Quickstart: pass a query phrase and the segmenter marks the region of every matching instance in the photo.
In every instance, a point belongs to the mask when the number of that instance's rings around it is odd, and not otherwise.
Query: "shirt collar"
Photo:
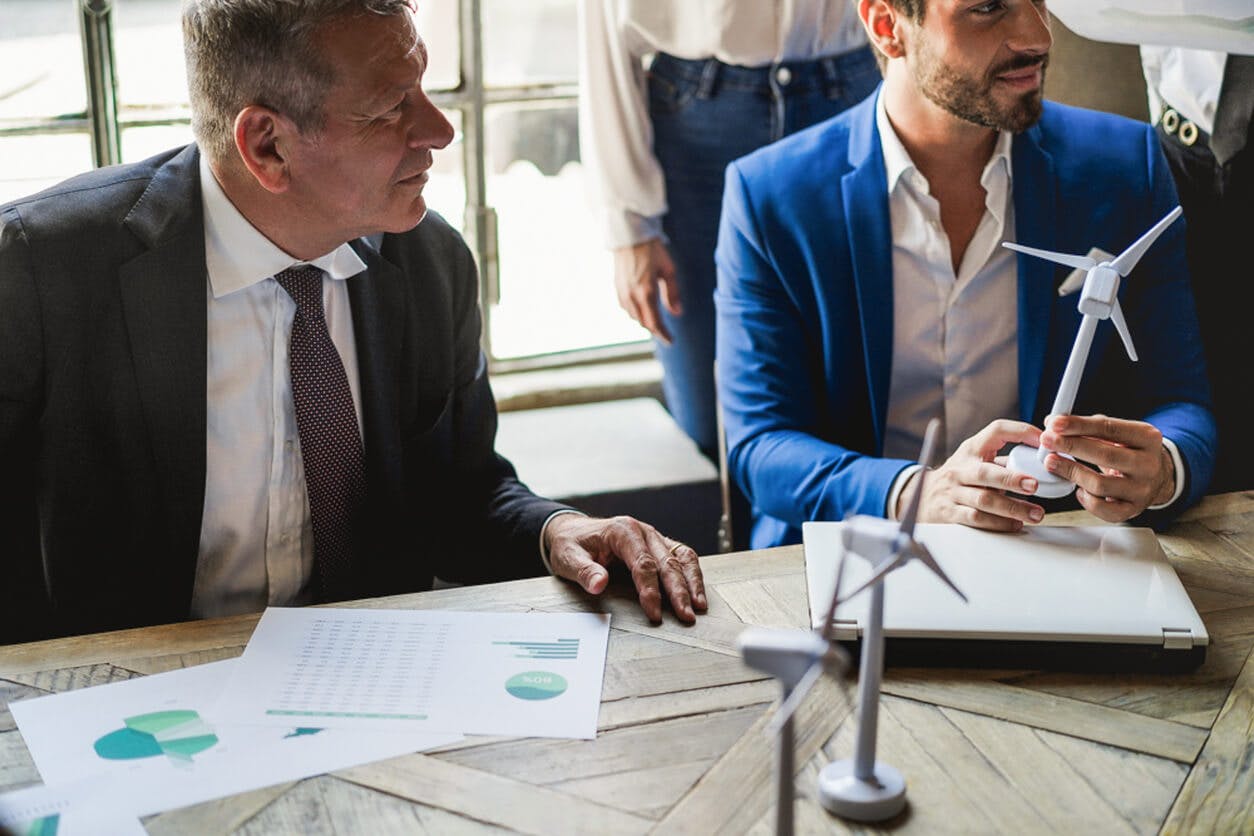
[[[203,153],[200,157],[200,178],[204,220],[206,264],[211,293],[215,299],[251,286],[295,265],[307,264],[320,268],[333,279],[342,280],[363,272],[367,266],[346,242],[319,258],[309,261],[295,259],[267,238],[248,221],[231,202],[216,179]]]
[[[876,103],[876,119],[886,171],[887,191],[891,195],[903,178],[921,193],[930,194],[927,182],[916,167],[888,119],[882,89]],[[999,132],[993,151],[981,174],[981,184],[986,190],[986,204],[999,221],[1004,221],[1003,210],[1011,182],[1011,149],[1013,136],[1008,130]]]

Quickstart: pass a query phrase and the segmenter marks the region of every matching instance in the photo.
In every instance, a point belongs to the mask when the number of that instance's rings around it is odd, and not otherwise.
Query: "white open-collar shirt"
[[[1011,133],[1002,130],[979,179],[985,191],[985,210],[955,274],[949,240],[942,227],[939,204],[889,122],[881,94],[876,113],[886,170],[892,239],[893,348],[884,449],[885,457],[917,459],[926,426],[931,417],[942,417],[941,448],[945,457],[996,417],[1018,417],[1017,269],[1014,252],[1000,246],[1003,240],[1013,240]]]
[[[289,338],[297,306],[272,276],[297,264],[309,264],[323,270],[323,301],[331,338],[344,364],[360,428],[361,396],[351,311],[345,279],[364,271],[366,265],[346,243],[312,262],[295,259],[264,236],[231,204],[202,155],[200,166],[207,275],[207,412],[205,498],[191,610],[192,617],[200,618],[259,611],[267,606],[308,603],[313,566],[313,536],[288,366]]]

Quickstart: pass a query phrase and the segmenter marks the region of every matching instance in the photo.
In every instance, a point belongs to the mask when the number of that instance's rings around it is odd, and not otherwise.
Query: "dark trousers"
[[[1218,166],[1203,133],[1191,146],[1165,131],[1160,122],[1157,131],[1177,186],[1186,224],[1187,253],[1218,426],[1219,440],[1216,466],[1209,493],[1254,488],[1254,331],[1254,191],[1254,147],[1248,147],[1222,167]]]

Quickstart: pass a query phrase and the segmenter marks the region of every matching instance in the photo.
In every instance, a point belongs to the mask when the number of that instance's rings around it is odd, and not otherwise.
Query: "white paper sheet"
[[[136,815],[147,815],[261,787],[456,742],[460,734],[414,732],[403,734],[348,733],[301,722],[288,727],[239,725],[224,721],[212,710],[238,660],[229,660],[126,681],[11,703],[10,710],[45,783],[52,786],[73,784],[94,778],[112,782],[112,801]]]
[[[0,795],[0,830],[19,836],[146,836],[146,832],[135,815],[113,801],[108,783],[92,781],[54,787],[35,786]]]
[[[595,738],[609,626],[609,615],[588,613],[511,613],[315,608],[270,608],[264,613],[217,707],[222,717],[241,723],[287,722],[332,727],[451,730],[471,734]]]

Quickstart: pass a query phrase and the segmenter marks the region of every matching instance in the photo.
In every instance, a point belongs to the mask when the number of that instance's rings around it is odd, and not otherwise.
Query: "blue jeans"
[[[676,270],[684,313],[676,317],[660,306],[664,321],[674,340],[670,347],[655,341],[655,351],[664,368],[663,388],[668,407],[677,422],[712,461],[717,455],[716,395],[713,381],[715,316],[713,296],[716,280],[714,257],[726,166],[732,161],[789,134],[833,116],[865,98],[877,87],[881,77],[870,47],[834,56],[753,68],[727,65],[715,60],[683,60],[659,53],[649,71],[649,109],[654,132],[654,151],[664,174],[669,211],[662,222]]]

